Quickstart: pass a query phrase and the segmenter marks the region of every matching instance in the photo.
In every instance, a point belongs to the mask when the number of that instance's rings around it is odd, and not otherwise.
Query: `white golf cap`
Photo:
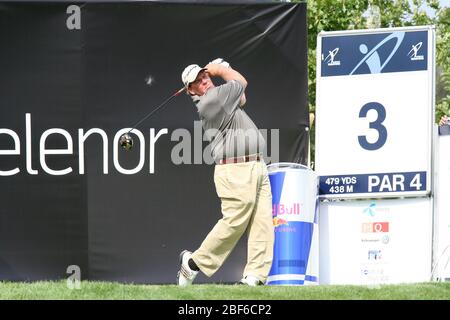
[[[198,65],[196,64],[192,64],[188,66],[187,66],[182,73],[182,74],[181,78],[183,83],[185,86],[186,87],[197,78],[198,74],[202,71],[207,69],[206,68],[202,68]]]

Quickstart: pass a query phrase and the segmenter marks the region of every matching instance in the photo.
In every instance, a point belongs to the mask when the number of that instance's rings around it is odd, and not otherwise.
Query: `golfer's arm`
[[[240,107],[244,106],[246,102],[245,90],[248,83],[246,79],[238,72],[230,68],[222,68],[226,70],[224,72],[221,76],[225,81],[234,80],[238,81],[243,85],[244,89],[244,91],[240,99]]]
[[[225,81],[235,80],[241,83],[245,89],[248,83],[246,79],[237,71],[230,68],[228,68],[220,66],[220,68],[218,68],[218,76],[222,77]]]
[[[229,68],[216,64],[210,64],[206,66],[206,67],[211,76],[220,76],[226,81],[236,80],[242,84],[244,89],[244,92],[241,97],[240,102],[240,106],[242,107],[246,102],[245,90],[247,86],[248,83],[244,76],[242,75],[237,71],[231,68]]]
[[[245,105],[246,101],[246,99],[245,92],[244,92],[241,97],[240,102],[240,106],[241,108]]]

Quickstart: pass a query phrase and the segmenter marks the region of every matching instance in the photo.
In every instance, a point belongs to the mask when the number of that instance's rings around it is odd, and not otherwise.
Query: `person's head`
[[[182,81],[186,88],[188,94],[193,95],[201,96],[205,94],[210,88],[215,87],[208,73],[206,68],[202,68],[195,64],[191,65],[187,66],[184,70],[182,74]]]

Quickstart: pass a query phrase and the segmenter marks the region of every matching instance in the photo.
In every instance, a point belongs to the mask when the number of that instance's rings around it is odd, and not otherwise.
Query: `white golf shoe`
[[[264,283],[257,278],[253,276],[249,275],[247,276],[246,276],[239,281],[239,284],[243,285],[254,286],[264,285]]]
[[[188,262],[192,255],[192,252],[188,251],[189,250],[185,250],[180,253],[180,270],[178,271],[177,278],[177,284],[180,286],[186,286],[191,285],[195,278],[199,272],[191,269],[188,264]]]

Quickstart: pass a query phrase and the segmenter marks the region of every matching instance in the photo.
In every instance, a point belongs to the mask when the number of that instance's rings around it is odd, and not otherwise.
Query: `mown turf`
[[[197,285],[181,288],[174,285],[143,285],[123,284],[107,282],[95,282],[81,281],[81,289],[69,289],[65,281],[55,282],[41,282],[23,283],[13,282],[0,282],[0,299],[130,299],[177,300],[302,300],[308,299],[313,300],[390,300],[394,299],[411,300],[450,300],[450,283],[440,283],[432,282],[428,283],[393,285],[371,286],[330,286],[326,285],[316,286],[270,286],[252,287],[232,285]]]

